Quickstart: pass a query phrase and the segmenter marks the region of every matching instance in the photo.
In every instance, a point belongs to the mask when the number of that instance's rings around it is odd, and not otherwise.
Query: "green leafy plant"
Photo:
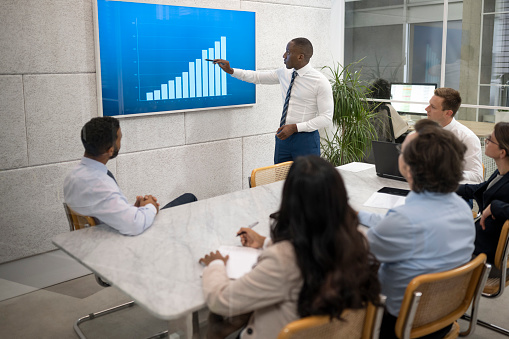
[[[354,161],[361,161],[365,155],[371,148],[371,141],[376,138],[376,132],[374,124],[376,113],[373,111],[377,108],[367,103],[366,97],[369,93],[369,88],[360,80],[361,71],[352,72],[351,69],[363,59],[343,67],[339,63],[332,67],[326,66],[322,68],[328,70],[331,74],[331,82],[334,102],[333,123],[336,130],[331,134],[325,131],[325,136],[321,140],[322,156],[336,166],[342,165]]]

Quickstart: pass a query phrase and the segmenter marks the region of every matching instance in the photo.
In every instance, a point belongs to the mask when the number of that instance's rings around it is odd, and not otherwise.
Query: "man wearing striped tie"
[[[159,209],[159,204],[153,195],[137,196],[134,204],[129,204],[126,198],[121,191],[113,175],[106,167],[107,162],[118,155],[121,145],[122,134],[118,119],[111,117],[95,117],[85,124],[81,131],[81,139],[85,149],[85,153],[80,162],[64,180],[64,200],[71,209],[80,214],[94,217],[100,223],[106,224],[125,235],[138,235],[151,226]],[[166,205],[162,209],[196,201],[194,194],[186,193]]]
[[[274,164],[294,160],[297,156],[313,154],[320,156],[320,137],[317,129],[332,126],[333,97],[330,83],[322,73],[314,69],[309,63],[310,59],[313,54],[313,48],[311,42],[305,38],[295,38],[288,43],[283,57],[286,67],[282,67],[276,70],[266,71],[254,71],[231,68],[228,60],[218,59],[213,60],[214,64],[218,64],[225,72],[240,80],[257,84],[280,84],[282,97],[284,102],[279,127],[276,132],[274,160]]]

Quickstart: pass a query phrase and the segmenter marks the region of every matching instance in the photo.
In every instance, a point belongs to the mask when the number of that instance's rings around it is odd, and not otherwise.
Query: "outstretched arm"
[[[229,61],[222,59],[215,59],[214,58],[213,63],[218,65],[224,71],[229,74],[233,74],[234,72],[234,71],[230,66],[230,65]]]

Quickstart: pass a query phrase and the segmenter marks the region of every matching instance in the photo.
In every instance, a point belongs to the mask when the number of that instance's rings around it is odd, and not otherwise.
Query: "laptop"
[[[375,164],[376,174],[381,177],[385,178],[398,180],[402,181],[406,181],[399,171],[398,164],[399,151],[396,147],[400,144],[390,142],[380,141],[376,141],[372,140],[372,147],[375,160]]]

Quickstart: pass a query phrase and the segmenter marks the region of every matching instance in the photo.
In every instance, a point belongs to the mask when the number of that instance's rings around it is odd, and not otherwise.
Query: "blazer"
[[[268,339],[275,338],[285,325],[300,318],[297,312],[297,305],[299,294],[303,284],[300,270],[297,264],[293,245],[288,241],[281,241],[267,247],[262,253],[252,271],[237,280],[231,280],[227,277],[225,265],[212,263],[203,270],[203,291],[209,309],[214,313],[225,316],[233,316],[253,312],[249,320],[246,328],[242,331],[241,338],[259,338]]]
[[[470,184],[460,185],[456,193],[465,199],[475,199],[481,211],[491,204],[491,209],[492,215],[495,219],[488,217],[485,222],[486,227],[485,231],[481,228],[479,219],[476,223],[476,237],[474,254],[486,253],[488,262],[493,263],[502,227],[505,221],[509,219],[509,173],[507,173],[496,183],[489,189],[487,189],[490,182],[500,173],[497,169],[486,182],[478,184]]]

